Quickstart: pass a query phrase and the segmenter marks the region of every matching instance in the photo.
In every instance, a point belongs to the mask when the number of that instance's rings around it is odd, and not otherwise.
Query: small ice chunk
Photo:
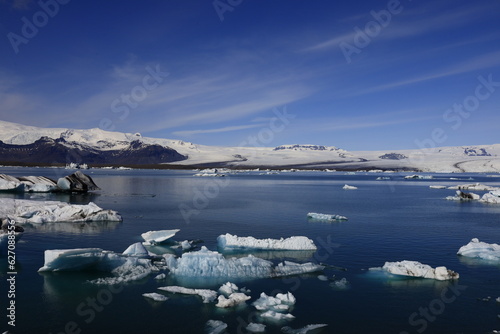
[[[245,301],[250,299],[251,297],[248,296],[243,293],[237,292],[230,294],[228,298],[227,299],[224,295],[220,295],[218,298],[218,302],[215,306],[222,308],[226,308],[235,306],[245,302]]]
[[[174,293],[186,294],[191,295],[198,295],[202,298],[204,303],[206,303],[213,302],[217,297],[217,292],[213,290],[205,289],[195,289],[187,288],[179,286],[166,286],[164,287],[159,287],[158,289],[169,292]]]
[[[123,255],[136,256],[148,256],[148,252],[141,242],[138,242],[131,245],[122,253]]]
[[[324,275],[318,275],[318,276],[317,278],[322,281],[328,281],[328,277]]]
[[[157,293],[145,293],[141,295],[147,298],[153,299],[154,301],[161,302],[165,301],[169,298],[161,294]]]
[[[172,229],[174,230],[169,230],[149,231],[141,234],[141,237],[147,242],[145,243],[154,244],[158,244],[163,242],[172,237],[178,232],[181,231],[178,229]]]
[[[264,333],[265,331],[266,325],[262,324],[255,323],[251,323],[246,326],[246,330],[252,333]]]
[[[291,306],[295,304],[296,300],[292,293],[289,292],[286,294],[277,293],[276,297],[269,296],[263,292],[262,292],[259,299],[258,299],[251,304],[258,310],[261,311],[266,311],[270,310],[280,312],[284,312],[289,310]]]
[[[259,315],[263,318],[267,320],[276,321],[291,320],[295,318],[296,317],[289,313],[281,313],[270,310]]]
[[[399,275],[415,277],[429,278],[439,280],[450,280],[459,278],[459,274],[442,266],[440,267],[433,268],[428,265],[415,261],[401,261],[399,262],[386,262],[382,268],[384,270],[392,274]]]
[[[345,184],[343,187],[344,190],[354,190],[358,189],[357,187],[353,186],[352,186]]]
[[[490,191],[490,192],[483,195],[480,200],[482,202],[496,204],[500,204],[500,190],[496,190],[498,191]]]
[[[181,242],[180,245],[183,251],[184,250],[188,250],[192,248],[192,244],[187,240],[185,240]]]
[[[238,287],[234,283],[228,282],[227,282],[220,287],[218,291],[222,294],[226,296],[228,296],[232,294],[233,293],[238,291]]]
[[[227,324],[219,320],[209,320],[206,322],[205,329],[205,333],[210,334],[219,334],[224,333],[226,328],[227,328]]]
[[[349,288],[350,284],[347,280],[346,278],[343,278],[339,280],[336,280],[329,285],[335,289],[340,290],[345,290]]]
[[[285,333],[286,334],[306,334],[311,331],[328,326],[327,324],[313,324],[297,329],[292,329],[291,327],[287,326],[281,328],[281,332]]]
[[[312,240],[303,236],[295,236],[284,239],[257,239],[253,237],[239,237],[235,235],[225,234],[226,235],[221,235],[217,238],[218,246],[222,249],[238,249],[242,248],[247,249],[272,250],[316,250],[317,248]]]
[[[348,218],[344,216],[332,214],[328,214],[314,213],[312,212],[307,214],[307,217],[314,220],[329,221],[339,221],[348,220]]]
[[[433,185],[429,186],[429,188],[434,189],[447,189],[447,188],[446,186],[436,185]]]
[[[458,250],[457,254],[462,256],[474,258],[478,258],[486,260],[496,261],[500,261],[500,245],[496,244],[489,244],[484,242],[480,242],[477,238],[473,238],[467,245],[463,246]]]
[[[163,274],[160,274],[153,278],[156,280],[162,280],[166,278],[166,274],[165,273],[161,273]]]

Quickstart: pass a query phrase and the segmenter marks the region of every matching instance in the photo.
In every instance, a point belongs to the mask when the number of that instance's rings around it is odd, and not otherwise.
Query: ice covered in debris
[[[185,253],[179,258],[170,257],[166,258],[167,265],[171,275],[184,277],[205,278],[236,278],[247,279],[273,277],[277,277],[319,271],[324,270],[323,266],[311,263],[299,264],[286,261],[275,266],[272,262],[255,257],[251,255],[239,258],[226,258],[220,253],[208,250],[204,245],[200,251]]]
[[[348,218],[344,216],[332,214],[328,214],[314,213],[312,212],[307,214],[307,217],[314,220],[329,221],[337,221],[348,220]]]
[[[345,184],[343,187],[344,190],[354,190],[358,189],[357,187],[353,186],[352,186]]]
[[[169,298],[161,294],[155,293],[145,293],[141,295],[147,298],[149,298],[155,301],[160,302],[166,301]]]
[[[150,244],[152,245],[161,243],[167,240],[172,237],[178,232],[181,230],[177,229],[172,229],[174,230],[169,230],[149,231],[141,234],[141,237],[145,240],[146,244]]]
[[[13,192],[31,192],[42,193],[66,191],[75,192],[86,192],[90,190],[98,190],[99,188],[94,182],[91,177],[78,171],[76,173],[60,178],[57,182],[49,178],[42,176],[28,176],[16,177],[4,174],[0,174],[0,191]]]
[[[446,199],[448,200],[465,201],[478,200],[482,197],[477,194],[471,193],[466,193],[460,190],[457,190],[455,196],[447,196]]]
[[[459,278],[459,274],[442,266],[434,268],[428,265],[415,261],[402,261],[398,262],[386,262],[382,268],[384,270],[392,274],[397,275],[416,277],[429,278],[439,280],[450,280]]]
[[[46,250],[44,253],[44,266],[39,269],[38,272],[57,271],[99,271],[111,273],[114,277],[108,277],[95,280],[91,283],[102,284],[112,284],[123,283],[144,278],[153,272],[155,269],[150,260],[132,256],[126,256],[109,251],[106,251],[99,248],[82,248],[78,249],[64,249]]]
[[[500,244],[491,244],[484,242],[479,241],[477,238],[473,238],[468,244],[463,246],[459,249],[457,254],[463,256],[473,258],[478,258],[486,260],[496,261],[500,261]]]
[[[122,221],[122,217],[115,211],[111,210],[104,210],[92,202],[86,205],[78,205],[55,201],[41,201],[25,200],[5,198],[0,198],[0,218],[8,217],[15,220],[18,223],[37,223],[60,222],[84,222],[107,221],[114,221],[118,222]]]
[[[219,334],[224,333],[225,329],[227,328],[227,324],[219,320],[208,320],[205,325],[205,333],[210,334]]]
[[[217,297],[217,292],[213,290],[207,289],[197,289],[187,288],[179,286],[167,286],[163,287],[159,287],[160,290],[169,292],[174,293],[184,294],[191,295],[197,295],[201,297],[202,297],[204,303],[206,303],[213,302]]]
[[[303,236],[294,236],[284,239],[283,238],[279,239],[257,239],[253,237],[240,237],[226,233],[228,234],[218,236],[217,240],[219,248],[224,249],[245,249],[268,250],[316,250],[317,248],[312,240]]]
[[[306,334],[310,332],[311,331],[328,326],[327,324],[313,324],[297,329],[292,329],[291,327],[287,326],[281,328],[281,331],[286,334]]]
[[[219,295],[217,304],[215,305],[216,307],[225,308],[233,307],[243,303],[251,298],[251,297],[246,295],[246,294],[239,292],[232,292],[227,298],[223,295]]]

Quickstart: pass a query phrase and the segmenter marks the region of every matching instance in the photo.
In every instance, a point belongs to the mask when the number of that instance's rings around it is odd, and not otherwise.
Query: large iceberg
[[[428,265],[415,261],[401,261],[399,262],[386,262],[382,268],[384,270],[392,274],[405,276],[427,278],[439,280],[450,280],[459,278],[459,274],[442,266],[433,268]]]
[[[92,202],[86,205],[76,205],[55,201],[44,201],[22,200],[4,198],[0,198],[0,218],[8,217],[14,220],[18,223],[36,223],[59,222],[81,222],[104,221],[114,221],[118,222],[122,221],[122,217],[115,211],[111,210],[104,210]]]
[[[489,244],[484,242],[480,242],[477,238],[473,238],[468,244],[463,246],[458,250],[457,254],[465,257],[476,258],[487,260],[496,261],[500,261],[500,245],[496,244]]]
[[[157,269],[152,265],[151,260],[132,256],[126,256],[109,251],[106,251],[99,248],[81,248],[79,249],[72,249],[46,250],[44,253],[44,266],[39,269],[38,272],[73,271],[99,271],[112,273],[114,277],[109,277],[98,279],[91,282],[101,284],[117,284],[142,279]]]
[[[338,215],[330,214],[312,213],[312,212],[307,214],[307,217],[310,219],[324,221],[341,221],[348,220],[348,218],[344,216]]]
[[[15,192],[42,192],[40,193],[67,191],[70,192],[85,192],[93,190],[99,190],[99,187],[94,182],[91,177],[78,171],[73,174],[61,178],[56,182],[55,180],[42,176],[30,176],[16,177],[4,174],[0,174],[0,191]]]
[[[204,278],[232,278],[247,279],[273,277],[278,277],[320,271],[324,269],[324,266],[311,263],[299,264],[286,261],[275,266],[272,262],[255,257],[251,255],[239,258],[226,258],[220,253],[208,250],[204,245],[200,251],[185,253],[179,258],[170,257],[166,258],[167,262],[167,266],[171,275],[181,277]]]
[[[173,230],[169,230],[149,231],[141,234],[142,238],[145,240],[146,244],[154,245],[157,244],[161,243],[169,239],[175,235],[176,233],[180,231],[179,229],[175,229]]]
[[[218,246],[222,249],[239,249],[243,248],[245,249],[268,250],[316,250],[317,248],[312,240],[303,236],[295,236],[284,239],[257,239],[253,237],[239,237],[235,235],[225,234],[226,235],[221,235],[217,238]]]

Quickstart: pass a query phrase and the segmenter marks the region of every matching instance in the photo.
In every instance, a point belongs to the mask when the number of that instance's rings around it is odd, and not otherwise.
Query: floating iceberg
[[[313,324],[297,329],[293,329],[290,327],[286,326],[281,328],[281,331],[286,334],[306,334],[311,331],[328,326],[327,324]]]
[[[466,184],[448,187],[448,189],[459,190],[466,190],[485,191],[492,191],[499,190],[499,188],[495,187],[493,187],[478,183],[473,183],[475,184]]]
[[[303,236],[295,236],[284,239],[257,239],[253,237],[240,237],[229,234],[221,235],[217,238],[218,246],[222,249],[240,249],[242,248],[246,249],[269,250],[316,250],[317,248],[312,240]]]
[[[141,295],[147,298],[153,299],[154,301],[161,302],[168,300],[168,297],[165,296],[161,294],[155,293],[145,293]]]
[[[489,244],[484,242],[480,242],[477,238],[473,238],[467,245],[463,246],[458,250],[457,254],[465,257],[476,258],[493,261],[500,261],[500,245],[496,244]]]
[[[479,200],[481,197],[479,195],[472,193],[467,193],[460,191],[462,190],[457,190],[455,196],[450,196],[446,197],[447,200],[464,201]]]
[[[398,262],[386,262],[382,268],[384,270],[392,274],[397,275],[416,277],[436,279],[437,280],[450,280],[459,278],[459,274],[453,271],[447,269],[446,267],[442,266],[434,268],[416,261],[402,261]]]
[[[488,193],[484,194],[480,200],[482,202],[496,204],[500,204],[500,190],[495,190],[497,191],[491,191]]]
[[[208,334],[220,334],[224,332],[227,327],[227,324],[219,320],[208,320],[205,326],[205,332]]]
[[[142,243],[138,242],[129,246],[122,254],[122,255],[137,256],[148,256],[149,254],[148,252]]]
[[[173,230],[169,230],[149,231],[142,234],[141,233],[141,237],[145,240],[147,244],[151,244],[152,245],[161,243],[172,237],[178,232],[180,231],[179,229],[175,229]]]
[[[0,174],[0,191],[15,192],[39,192],[43,193],[64,191],[75,192],[86,192],[92,190],[98,190],[99,188],[94,182],[91,177],[78,171],[73,174],[60,178],[57,182],[49,178],[41,176],[33,176],[15,177],[3,174]]]
[[[228,282],[226,283],[225,283],[218,289],[219,293],[224,295],[227,296],[231,295],[233,293],[238,292],[239,289],[238,288],[234,283]]]
[[[57,187],[62,190],[66,191],[75,192],[84,192],[101,189],[96,185],[91,177],[77,170],[75,173],[65,177],[58,179],[57,183]]]
[[[337,290],[345,290],[349,289],[350,285],[346,278],[341,278],[343,279],[333,281],[330,285],[333,288]]]
[[[343,221],[348,220],[348,218],[344,216],[338,215],[329,214],[313,213],[312,212],[307,214],[307,217],[314,220],[329,221]]]
[[[187,288],[179,286],[166,286],[164,287],[159,287],[158,289],[169,292],[173,293],[177,293],[191,295],[198,295],[202,298],[204,303],[206,303],[213,302],[217,297],[217,292],[213,290],[205,289],[195,289]]]
[[[254,302],[252,304],[257,310],[262,311],[270,311],[268,310],[279,312],[288,312],[291,306],[295,304],[296,300],[292,293],[289,292],[286,294],[277,293],[276,297],[269,296],[263,292],[258,299]]]
[[[415,175],[410,175],[403,177],[406,179],[433,179],[433,176],[431,175],[421,175],[413,174]]]
[[[43,201],[21,200],[4,198],[0,198],[0,218],[8,217],[14,220],[18,223],[36,223],[59,222],[82,222],[105,221],[114,221],[118,222],[123,221],[121,217],[116,211],[108,210],[104,210],[92,202],[87,205],[75,205],[54,201]]]
[[[246,326],[246,330],[249,332],[254,333],[264,333],[265,331],[266,325],[257,323],[250,323]]]
[[[434,189],[447,189],[447,188],[446,186],[436,185],[433,185],[429,186],[429,188]]]
[[[38,272],[57,271],[100,271],[113,273],[114,277],[110,277],[94,280],[93,283],[100,284],[114,284],[123,283],[144,278],[150,274],[156,269],[148,259],[126,256],[109,251],[105,251],[99,248],[84,248],[80,249],[46,250],[44,253],[44,266],[39,269]]]
[[[353,186],[352,186],[345,184],[343,187],[344,190],[354,190],[358,189],[357,187]]]
[[[222,308],[227,308],[236,306],[250,299],[251,297],[246,295],[246,294],[239,292],[235,292],[230,294],[227,298],[223,295],[219,295],[218,298],[218,303],[214,306]]]
[[[267,311],[265,312],[260,314],[260,316],[266,320],[268,320],[278,322],[286,320],[291,320],[295,318],[296,317],[289,313],[281,313],[273,311]]]
[[[273,277],[278,277],[320,271],[325,268],[322,266],[311,263],[299,264],[286,261],[275,266],[272,262],[255,257],[251,255],[239,258],[231,258],[227,259],[219,252],[209,251],[204,245],[200,251],[185,253],[179,258],[170,257],[166,258],[167,265],[171,275],[182,277],[199,278],[234,278],[247,279]]]

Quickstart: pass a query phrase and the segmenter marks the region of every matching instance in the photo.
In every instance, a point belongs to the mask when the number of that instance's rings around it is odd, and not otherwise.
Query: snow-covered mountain
[[[129,133],[111,132],[98,129],[79,130],[62,128],[41,128],[0,121],[0,162],[39,163],[62,163],[75,162],[93,164],[122,164],[126,165],[169,164],[192,166],[198,165],[228,167],[311,168],[350,169],[377,169],[414,170],[438,172],[500,172],[500,144],[475,146],[445,147],[422,150],[417,149],[392,151],[348,151],[332,146],[292,144],[273,147],[226,147],[199,145],[179,140],[143,137],[138,133]]]

